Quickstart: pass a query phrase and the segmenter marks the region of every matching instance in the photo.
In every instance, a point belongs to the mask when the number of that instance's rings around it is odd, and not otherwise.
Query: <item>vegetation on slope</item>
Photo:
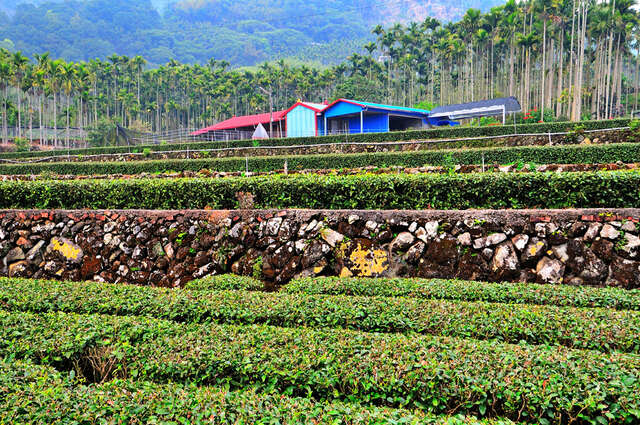
[[[0,208],[121,209],[236,209],[240,205],[236,193],[247,192],[254,194],[255,208],[360,209],[433,209],[568,208],[623,208],[640,207],[640,174],[636,171],[606,172],[501,174],[436,175],[383,175],[325,176],[306,175],[242,177],[213,179],[135,179],[131,180],[9,181],[0,182]]]

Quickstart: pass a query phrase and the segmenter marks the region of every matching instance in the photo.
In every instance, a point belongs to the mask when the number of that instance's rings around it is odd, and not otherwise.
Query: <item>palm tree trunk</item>
[[[8,129],[7,110],[7,106],[8,88],[6,84],[4,88],[3,110],[3,141],[5,145],[8,144]]]
[[[31,145],[33,142],[33,124],[32,103],[32,97],[28,95],[29,105],[29,139],[30,141],[29,150],[31,150]]]
[[[559,63],[557,80],[556,103],[556,115],[557,117],[562,115],[562,105],[561,100],[563,89],[564,70],[563,67],[564,63],[563,59],[564,55],[564,29],[562,26],[560,29],[560,35],[561,37],[560,42]]]
[[[40,145],[44,144],[43,143],[43,130],[42,126],[43,112],[43,107],[42,94],[38,93],[39,103],[39,135]]]
[[[634,101],[634,111],[638,109],[638,94],[640,83],[640,75],[639,77],[640,69],[640,55],[639,53],[636,57],[635,79]]]
[[[54,106],[53,110],[54,118],[54,145],[57,149],[58,145],[58,141],[57,122],[57,95],[56,91],[53,92],[54,102]]]
[[[65,134],[66,146],[68,148],[70,148],[69,130],[70,128],[70,100],[71,96],[67,93],[67,101],[66,122],[66,136]]]
[[[17,90],[18,106],[17,116],[18,118],[18,126],[17,137],[20,138],[22,137],[21,128],[21,89],[19,86]]]
[[[570,54],[569,69],[569,77],[568,86],[570,91],[569,94],[572,95],[575,90],[574,83],[574,46],[575,34],[576,12],[576,0],[573,0],[572,15],[571,38]],[[573,120],[573,98],[571,98],[571,102],[568,101],[567,104],[568,111],[567,112],[570,119]]]
[[[540,94],[541,92],[540,111],[541,121],[544,122],[545,95],[545,84],[546,62],[546,19],[547,18],[543,17],[543,43],[542,58],[541,81],[541,89]]]

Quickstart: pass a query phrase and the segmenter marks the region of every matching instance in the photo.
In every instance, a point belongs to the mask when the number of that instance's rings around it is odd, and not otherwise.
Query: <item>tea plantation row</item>
[[[198,171],[205,169],[222,172],[242,172],[246,170],[253,172],[266,172],[284,169],[285,160],[290,170],[355,168],[372,166],[381,167],[397,166],[410,167],[419,167],[427,165],[444,166],[488,164],[530,163],[537,164],[600,164],[620,162],[627,163],[640,162],[640,143],[622,143],[608,145],[584,145],[520,147],[405,152],[271,156],[244,158],[190,159],[156,160],[124,162],[64,162],[21,164],[0,164],[0,174],[9,175],[17,175],[49,173],[79,175],[131,174],[163,172]]]
[[[208,179],[157,179],[60,181],[0,182],[0,208],[177,209],[236,209],[239,204],[235,194],[242,192],[254,194],[256,208],[362,209],[392,209],[547,208],[592,207],[619,208],[640,207],[640,172],[611,172],[503,174],[437,175],[389,175],[317,176],[311,175]]]
[[[285,293],[298,294],[317,295],[321,294],[375,297],[407,297],[415,299],[478,301],[497,303],[525,304],[592,308],[596,307],[621,310],[640,311],[640,290],[628,290],[611,287],[600,288],[585,286],[553,285],[544,285],[529,283],[493,283],[452,280],[409,278],[379,278],[375,279],[359,278],[316,277],[296,279],[282,289]],[[211,282],[205,286],[210,289],[218,288],[220,284],[213,286]],[[229,277],[217,277],[216,283],[222,279],[226,281]],[[200,283],[194,280],[190,285],[194,287]],[[232,289],[227,286],[220,289]]]
[[[562,347],[511,345],[498,342],[411,335],[363,333],[344,330],[314,330],[307,328],[278,328],[267,326],[244,326],[185,324],[145,318],[55,313],[41,314],[0,312],[0,356],[30,360],[68,370],[77,365],[97,382],[114,377],[161,383],[187,382],[199,385],[227,386],[232,389],[250,387],[265,391],[278,391],[288,396],[303,396],[325,401],[341,400],[393,407],[415,407],[433,414],[468,414],[547,424],[566,422],[572,418],[582,423],[602,417],[616,423],[634,423],[640,420],[640,401],[637,396],[640,386],[640,357],[636,355],[567,349]],[[110,363],[112,368],[93,367]]]
[[[258,144],[265,146],[292,146],[347,142],[352,143],[369,143],[437,139],[476,138],[513,135],[518,134],[560,133],[578,130],[597,130],[629,127],[630,119],[617,119],[601,121],[587,121],[579,123],[568,122],[527,124],[515,126],[511,125],[492,127],[468,127],[446,128],[427,130],[381,133],[295,138],[269,140],[257,142],[253,140],[200,142],[140,145],[136,146],[104,147],[52,151],[0,153],[0,158],[10,159],[20,158],[77,155],[90,155],[137,152],[150,151],[192,150],[224,148],[229,147],[252,147]]]
[[[252,324],[265,324],[285,327],[340,328],[374,332],[418,333],[432,335],[498,340],[513,343],[524,341],[531,344],[545,344],[597,350],[606,352],[615,350],[640,354],[640,343],[636,337],[640,332],[640,312],[529,305],[492,304],[480,302],[447,301],[412,298],[356,297],[340,295],[318,295],[225,291],[195,293],[120,285],[93,283],[60,283],[43,281],[5,280],[0,288],[0,304],[5,310],[43,313],[57,311],[84,314],[104,314],[128,316],[141,316],[187,323]]]
[[[233,392],[220,388],[170,384],[160,384],[130,380],[115,380],[101,384],[89,385],[79,380],[72,374],[58,371],[51,367],[36,365],[29,362],[0,359],[0,423],[36,423],[87,424],[92,423],[153,424],[302,424],[333,425],[339,423],[363,425],[403,424],[412,425],[430,424],[437,425],[508,425],[513,423],[507,420],[477,420],[470,417],[437,417],[414,411],[332,402],[316,402],[306,399],[288,397],[276,394],[259,393],[254,390],[244,390]]]

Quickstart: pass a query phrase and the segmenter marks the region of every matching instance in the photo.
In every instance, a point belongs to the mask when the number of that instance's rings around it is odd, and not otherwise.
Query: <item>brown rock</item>
[[[619,283],[623,287],[627,289],[635,289],[640,288],[640,262],[627,260],[620,257],[615,257],[611,265],[611,278]]]
[[[520,273],[520,263],[516,254],[515,248],[511,242],[505,242],[497,247],[491,266],[491,271],[494,279],[500,281],[513,279],[518,277]]]
[[[426,247],[423,242],[418,242],[409,249],[404,257],[405,261],[410,264],[417,264],[421,257]]]
[[[30,273],[29,266],[28,262],[24,261],[20,261],[9,266],[9,277],[16,277],[16,278],[20,277],[25,278],[23,277],[28,277]]]
[[[25,259],[26,258],[24,253],[22,249],[18,247],[11,249],[7,254],[4,260],[5,264],[8,265],[17,261],[20,261]]]
[[[553,284],[557,284],[562,283],[564,277],[565,267],[563,263],[558,260],[555,260],[545,256],[538,263],[536,268],[537,282],[540,283]]]
[[[608,272],[608,268],[606,264],[596,256],[592,250],[588,248],[582,240],[578,239],[573,239],[568,242],[568,250],[569,260],[567,265],[571,274],[581,278],[586,284],[600,284],[606,279]]]
[[[598,238],[593,243],[591,248],[595,255],[601,259],[606,261],[610,261],[613,257],[614,251],[614,243],[606,239]]]
[[[534,237],[529,243],[526,247],[521,256],[523,264],[530,266],[534,266],[541,257],[546,254],[547,248],[547,244],[545,240]]]
[[[92,279],[93,276],[99,273],[102,267],[101,260],[95,256],[85,257],[80,270],[80,274],[83,280],[86,279]]]

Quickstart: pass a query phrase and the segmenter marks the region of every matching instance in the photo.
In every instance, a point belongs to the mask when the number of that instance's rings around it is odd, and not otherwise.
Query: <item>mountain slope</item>
[[[14,50],[21,50],[28,54],[50,51],[54,57],[62,57],[69,60],[86,60],[97,57],[105,57],[115,53],[123,55],[143,55],[152,63],[157,64],[176,59],[182,62],[205,62],[212,58],[227,60],[235,65],[248,65],[284,57],[295,57],[327,63],[339,62],[370,38],[372,26],[380,23],[385,25],[413,20],[422,21],[427,15],[443,20],[457,19],[471,6],[485,10],[500,3],[500,0],[462,0],[452,7],[446,0],[68,0],[62,1],[30,0],[27,5],[17,5],[26,0],[2,0],[2,6],[8,14],[8,22],[0,26],[0,42]]]

